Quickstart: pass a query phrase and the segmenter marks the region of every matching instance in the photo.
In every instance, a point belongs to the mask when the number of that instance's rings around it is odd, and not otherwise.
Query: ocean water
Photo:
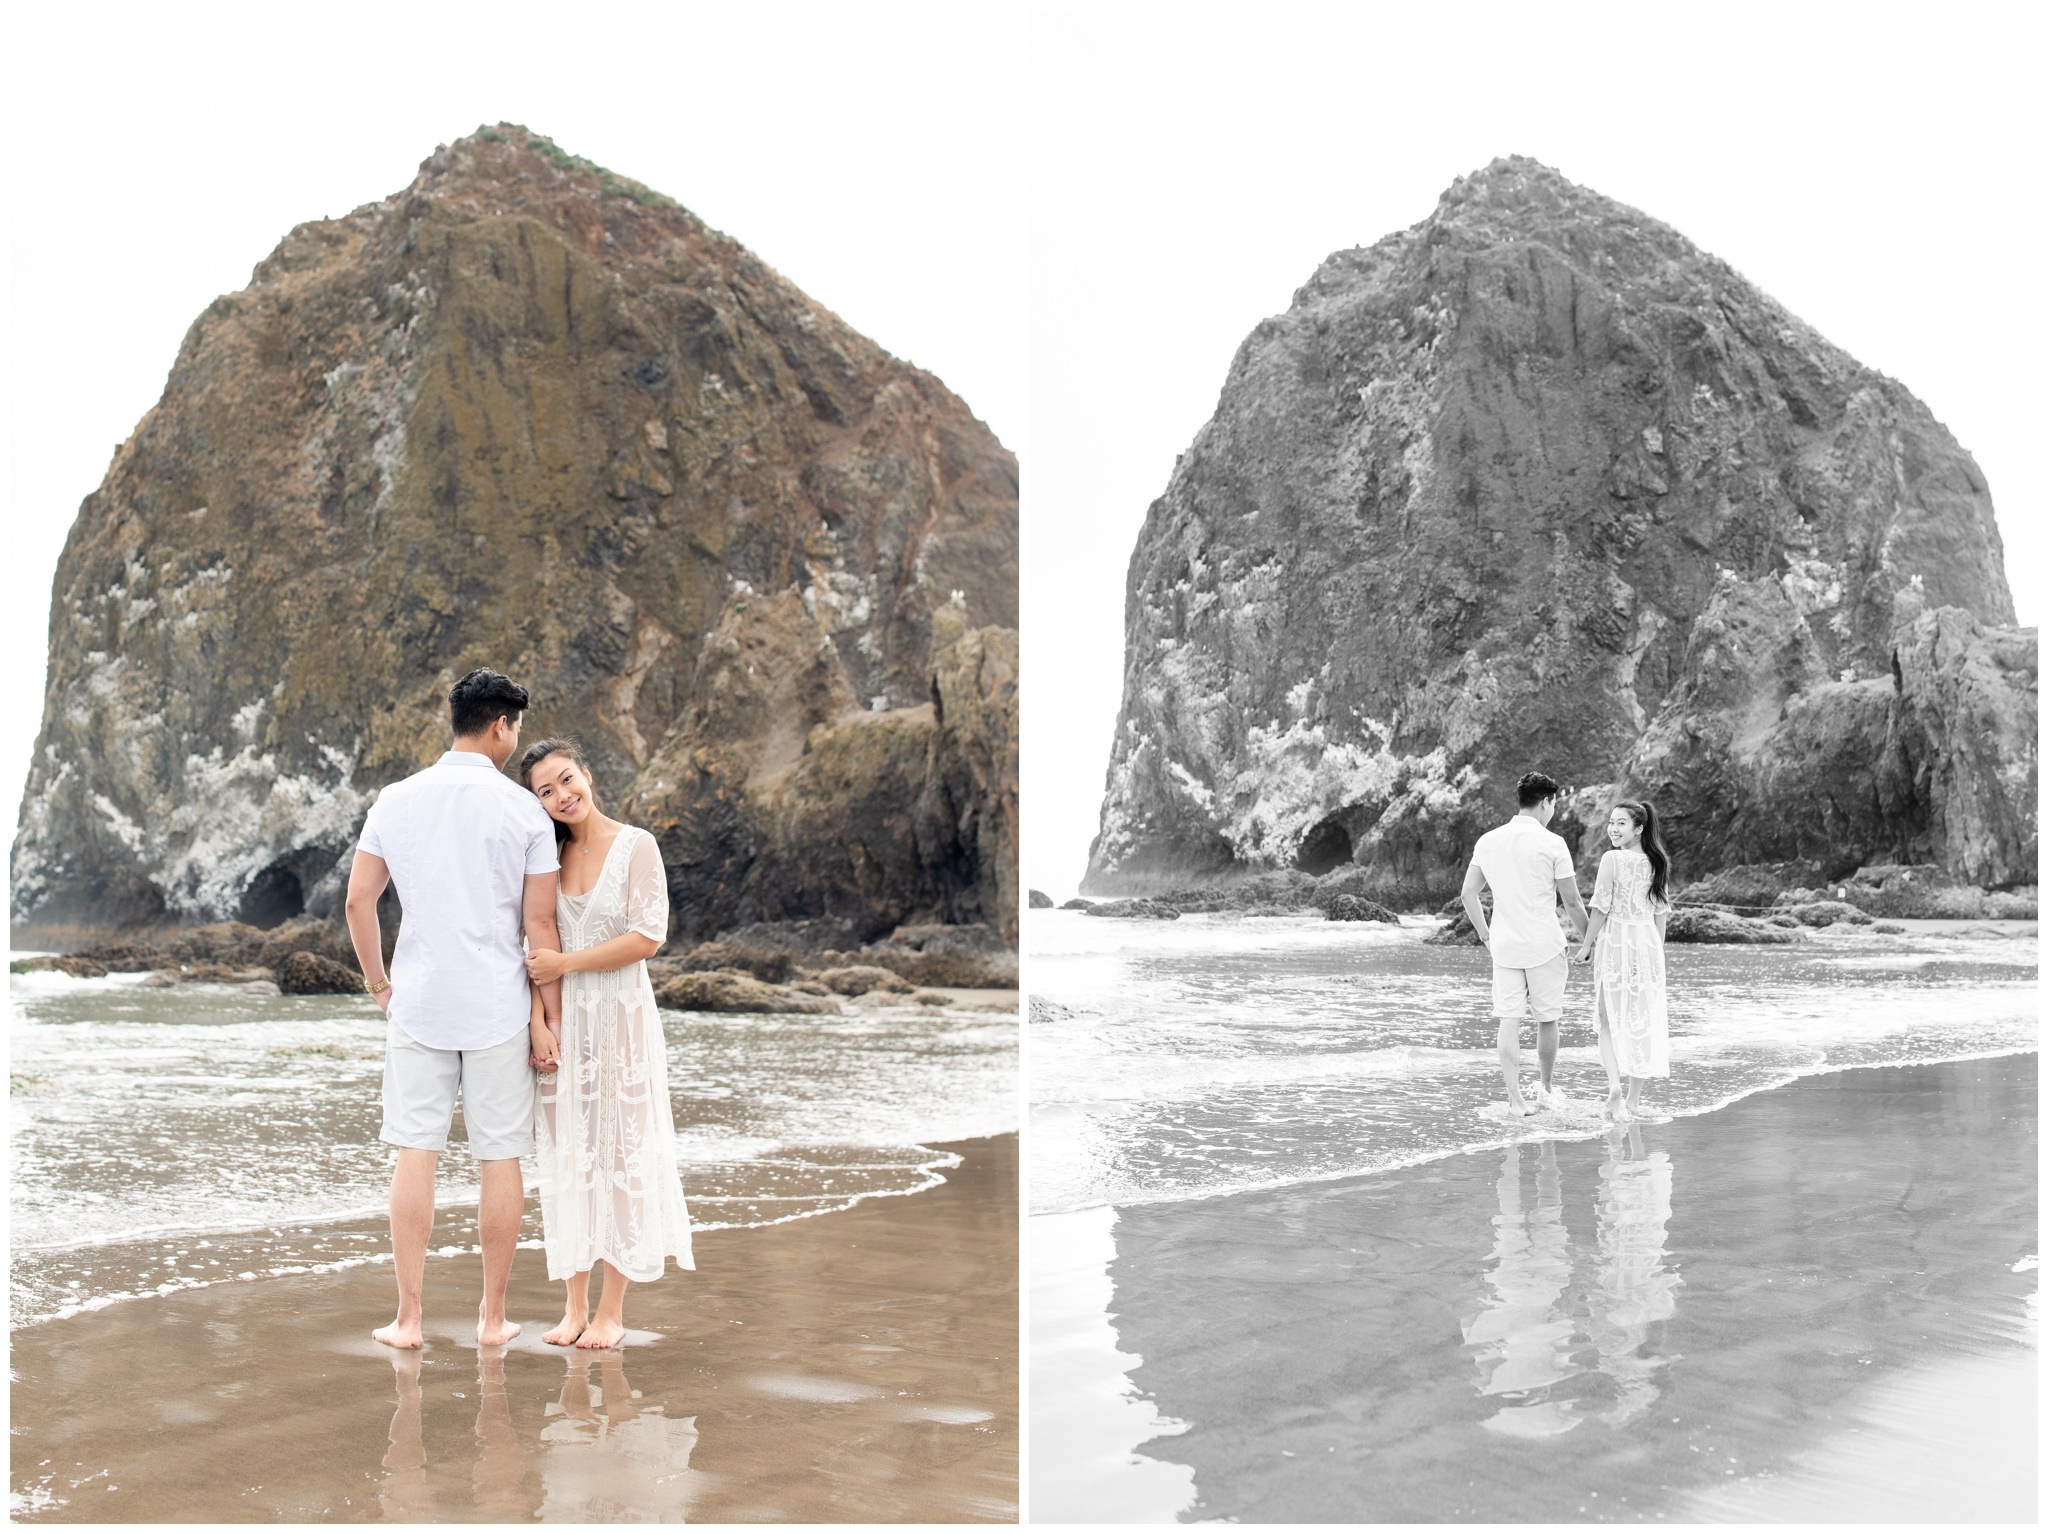
[[[1409,917],[1398,928],[1301,916],[1188,915],[1169,923],[1092,918],[1078,911],[1028,911],[1031,1209],[1038,1214],[1166,1202],[1347,1177],[1528,1140],[1593,1137],[1604,1089],[1585,970],[1573,970],[1555,1080],[1575,1102],[1574,1110],[1511,1122],[1503,1110],[1485,952],[1425,945],[1435,920]],[[1674,1116],[1692,1116],[1809,1074],[1849,1067],[1967,1059],[2036,1049],[2038,945],[2034,923],[1987,923],[1888,935],[1838,926],[1778,948],[1674,945],[1668,951],[1673,1077],[1648,1089],[1645,1105]],[[1535,1078],[1534,1028],[1525,1024],[1524,1081]]]
[[[10,1311],[17,1326],[124,1299],[209,1284],[381,1259],[385,1194],[393,1152],[377,1141],[384,1017],[366,997],[250,997],[227,985],[144,990],[131,975],[89,981],[38,973],[10,976]],[[763,1224],[841,1209],[863,1198],[913,1193],[932,1186],[956,1159],[934,1145],[1015,1130],[1018,1028],[1012,1014],[882,1003],[832,1017],[664,1014],[671,1093],[687,1197],[697,1229]],[[457,1131],[442,1159],[435,1243],[441,1251],[473,1248],[476,1169]],[[524,1243],[537,1246],[537,1216],[530,1213]]]

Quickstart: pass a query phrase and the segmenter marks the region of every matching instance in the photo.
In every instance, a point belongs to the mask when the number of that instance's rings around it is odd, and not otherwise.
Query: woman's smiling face
[[[1607,825],[1607,833],[1612,844],[1617,848],[1624,848],[1635,845],[1640,839],[1640,831],[1629,811],[1618,808],[1611,812]]]
[[[542,759],[531,771],[529,785],[549,816],[572,827],[592,812],[589,779],[568,754],[559,752]]]

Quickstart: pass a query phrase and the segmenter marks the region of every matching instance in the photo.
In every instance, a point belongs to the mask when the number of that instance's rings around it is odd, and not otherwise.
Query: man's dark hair
[[[507,716],[515,720],[526,710],[529,700],[527,691],[501,674],[488,668],[477,668],[456,682],[449,695],[451,721],[455,737],[471,737],[485,733],[498,717]]]
[[[1547,799],[1554,798],[1561,792],[1560,785],[1548,776],[1539,772],[1529,772],[1520,778],[1517,785],[1518,804],[1522,808],[1530,808]]]

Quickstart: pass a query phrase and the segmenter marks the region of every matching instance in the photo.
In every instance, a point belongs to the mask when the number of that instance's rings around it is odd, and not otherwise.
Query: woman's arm
[[[566,973],[605,971],[625,968],[652,956],[661,946],[659,942],[637,932],[628,932],[591,947],[566,953],[543,950],[531,951],[526,958],[530,978],[537,987],[557,982]]]
[[[1574,962],[1584,962],[1591,957],[1597,940],[1607,921],[1607,911],[1596,906],[1593,910],[1581,945],[1574,957]]]

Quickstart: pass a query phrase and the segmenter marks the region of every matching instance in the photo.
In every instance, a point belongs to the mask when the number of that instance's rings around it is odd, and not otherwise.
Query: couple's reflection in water
[[[1610,1129],[1595,1200],[1596,1232],[1592,1250],[1573,1251],[1555,1142],[1511,1146],[1502,1153],[1493,1254],[1483,1282],[1480,1311],[1464,1323],[1465,1342],[1475,1349],[1478,1394],[1498,1403],[1483,1421],[1488,1429],[1515,1437],[1546,1437],[1570,1431],[1589,1419],[1621,1428],[1643,1414],[1660,1393],[1659,1376],[1674,1359],[1657,1351],[1656,1328],[1675,1313],[1680,1276],[1666,1264],[1665,1240],[1672,1209],[1672,1165],[1667,1152],[1647,1150],[1638,1125]],[[1533,1198],[1526,1170],[1534,1160]]]
[[[538,1436],[515,1425],[506,1380],[506,1347],[478,1351],[473,1459],[466,1489],[451,1474],[433,1475],[426,1446],[420,1352],[394,1355],[397,1401],[389,1431],[380,1506],[387,1521],[428,1521],[457,1518],[497,1521],[685,1521],[705,1477],[688,1465],[698,1437],[695,1416],[669,1419],[662,1404],[643,1402],[627,1381],[623,1352],[568,1349],[558,1396],[544,1405]]]

